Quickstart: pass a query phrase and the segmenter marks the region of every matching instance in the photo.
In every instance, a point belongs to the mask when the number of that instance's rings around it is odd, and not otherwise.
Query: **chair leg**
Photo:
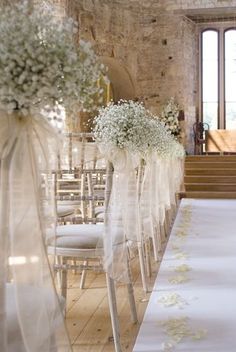
[[[56,273],[56,281],[58,288],[61,288],[61,279],[62,281],[61,275],[61,273],[62,275],[61,270],[57,270]],[[61,260],[61,257],[57,256],[55,256],[55,264],[59,266],[59,268],[62,263]]]
[[[155,231],[155,233],[157,238],[158,250],[158,254],[161,253],[163,248],[162,247],[162,236],[160,223],[156,226]],[[158,262],[160,259],[159,254],[158,256]]]
[[[145,254],[146,269],[147,273],[147,277],[151,278],[151,268],[150,251],[150,239],[147,239],[145,242],[144,246]]]
[[[80,283],[80,289],[84,289],[85,282],[86,278],[87,271],[88,270],[84,269],[82,271]],[[87,260],[83,262],[83,265],[87,266],[88,265],[88,261]]]
[[[161,240],[162,243],[165,243],[166,238],[165,237],[165,232],[164,223],[162,226],[161,223],[159,223],[159,227]]]
[[[167,214],[166,214],[164,222],[164,229],[165,235],[165,239],[167,239],[169,234],[169,227],[168,218]]]
[[[157,263],[159,260],[159,254],[158,254],[161,250],[161,240],[160,229],[159,229],[156,227],[154,227],[152,232],[152,236],[151,236],[153,248],[154,255],[154,259]]]
[[[131,313],[131,319],[133,323],[136,323],[138,321],[137,314],[136,306],[135,302],[133,286],[132,281],[130,266],[129,262],[127,259],[128,275],[129,283],[127,284],[128,294],[129,301]]]
[[[64,297],[66,302],[67,294],[67,272],[66,268],[64,268],[62,269],[61,280],[61,293],[62,297]],[[62,258],[62,265],[66,265],[67,264],[67,260],[66,258]]]
[[[120,341],[119,323],[118,318],[117,305],[116,301],[115,288],[114,280],[106,273],[106,277],[108,292],[108,299],[110,312],[112,328],[114,341],[115,348],[115,352],[122,352]]]
[[[165,215],[165,219],[164,223],[165,229],[165,233],[166,237],[168,237],[170,225],[169,216],[169,210],[170,209],[166,210]]]
[[[140,267],[141,276],[143,289],[146,294],[148,291],[147,281],[146,272],[144,256],[143,244],[144,243],[140,242],[138,244],[138,251]]]

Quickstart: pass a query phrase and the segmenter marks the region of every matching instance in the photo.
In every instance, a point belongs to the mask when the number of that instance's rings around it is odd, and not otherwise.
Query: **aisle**
[[[180,351],[185,352],[236,352],[236,346],[236,211],[236,200],[225,200],[183,199],[180,206],[160,269],[133,351],[138,352]]]

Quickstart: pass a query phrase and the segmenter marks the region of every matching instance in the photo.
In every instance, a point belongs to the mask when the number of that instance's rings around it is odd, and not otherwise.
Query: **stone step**
[[[232,184],[207,184],[209,183],[203,184],[193,183],[189,184],[187,183],[186,182],[185,187],[186,192],[190,191],[209,192],[228,192],[233,191],[231,192],[236,192],[236,183]]]
[[[189,175],[196,176],[198,175],[203,176],[209,175],[220,176],[236,176],[236,168],[231,168],[233,169],[228,168],[228,169],[223,168],[213,169],[208,169],[205,167],[206,168],[199,169],[185,168],[185,175]]]
[[[235,183],[236,185],[236,173],[235,176],[221,175],[217,176],[213,175],[208,175],[204,176],[200,175],[194,176],[196,175],[190,176],[185,176],[184,178],[184,182],[188,184],[189,183],[196,183],[203,184],[201,183],[216,184],[223,184],[225,183],[230,184]]]
[[[236,199],[236,192],[197,192],[191,191],[193,192],[181,192],[178,194],[180,199],[183,198],[189,198],[214,199]]]
[[[236,155],[189,155],[184,159],[188,162],[226,162],[236,162]]]
[[[203,168],[212,169],[236,169],[236,162],[208,162],[210,163],[204,162],[187,162],[186,160],[185,165],[185,169],[205,169]]]

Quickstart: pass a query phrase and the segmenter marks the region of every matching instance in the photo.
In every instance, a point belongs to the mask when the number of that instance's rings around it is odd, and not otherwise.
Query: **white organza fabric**
[[[56,155],[56,137],[53,130],[48,123],[42,116],[36,117],[22,117],[17,114],[9,115],[0,111],[0,153],[1,167],[0,190],[0,352],[42,352],[71,351],[69,342],[63,321],[62,308],[63,303],[57,296],[54,286],[44,242],[45,234],[48,227],[54,228],[54,206],[52,202],[52,193],[47,182],[43,182],[41,170],[48,170],[51,161],[48,157]]]
[[[98,148],[97,144],[91,141],[88,141],[88,139],[93,140],[92,134],[74,133],[70,133],[63,136],[63,140],[61,144],[59,160],[60,160],[60,168],[65,170],[72,169],[77,167],[92,168],[104,168],[105,166],[104,160]]]
[[[137,182],[137,170],[140,160],[137,156],[119,148],[109,149],[103,146],[100,147],[101,152],[110,163],[112,163],[114,169],[112,179],[112,184],[110,198],[105,219],[105,226],[103,248],[104,246],[104,265],[105,269],[113,279],[124,282],[128,282],[127,251],[127,242],[130,241],[136,243],[141,240],[139,209]],[[98,244],[98,249],[100,245]]]
[[[140,156],[118,148],[109,149],[100,145],[101,152],[108,161],[112,163],[114,170],[110,197],[105,224],[104,244],[104,265],[106,270],[113,279],[120,281],[125,281],[128,279],[127,272],[127,242],[130,242],[134,246],[152,236],[158,225],[164,223],[166,210],[170,209],[175,203],[175,194],[179,191],[183,176],[183,159],[175,158],[164,159],[159,157],[157,151],[153,150],[147,154],[144,161]]]
[[[162,170],[160,160],[157,158],[155,153],[151,152],[146,156],[145,161],[144,173],[141,186],[140,205],[140,212],[142,228],[142,232],[145,239],[152,236],[158,223],[164,221],[164,212],[161,211],[164,206],[160,190],[161,184],[160,179],[161,181]],[[162,187],[165,187],[164,183]]]
[[[179,158],[160,158],[155,150],[154,150],[148,154],[145,159],[145,168],[141,191],[140,202],[140,212],[143,238],[152,237],[153,231],[156,231],[157,226],[164,224],[166,210],[170,209],[176,203],[175,196],[180,189],[183,178],[183,159]]]

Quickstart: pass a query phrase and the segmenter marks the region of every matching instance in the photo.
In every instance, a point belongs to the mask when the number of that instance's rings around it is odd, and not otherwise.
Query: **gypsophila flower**
[[[180,135],[181,130],[179,124],[178,118],[180,109],[178,104],[175,101],[173,97],[171,97],[167,102],[163,109],[159,118],[165,125],[167,129],[172,135],[178,139],[178,138]]]
[[[99,110],[99,114],[94,121],[94,132],[97,142],[104,144],[108,146],[126,149],[132,152],[138,152],[144,154],[151,150],[155,150],[160,157],[165,158],[182,158],[184,154],[184,150],[182,145],[174,139],[174,137],[166,130],[164,123],[153,116],[141,103],[130,101],[121,100],[117,104],[111,103],[106,107]]]
[[[132,152],[137,152],[144,153],[154,147],[157,139],[156,131],[153,127],[158,126],[153,124],[153,121],[150,117],[149,111],[140,103],[132,101],[126,101],[122,100],[115,104],[111,103],[107,107],[99,109],[99,114],[95,119],[94,124],[95,122],[94,132],[96,140],[100,143],[123,149],[126,149]]]
[[[97,80],[100,76],[103,69],[98,62],[90,44],[81,41],[78,47],[74,41],[73,36],[77,30],[75,22],[71,19],[59,19],[55,15],[52,7],[45,8],[39,4],[33,5],[28,0],[8,6],[3,6],[0,10],[0,107],[10,113],[17,108],[25,115],[35,110],[39,111],[45,108],[52,110],[58,104],[64,107],[69,113],[76,112],[83,107],[84,109],[93,108],[93,97],[100,90],[97,86]]]

